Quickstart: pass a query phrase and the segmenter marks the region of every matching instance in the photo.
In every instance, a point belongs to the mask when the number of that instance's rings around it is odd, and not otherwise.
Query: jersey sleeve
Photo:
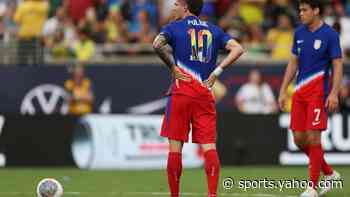
[[[292,50],[291,51],[293,55],[297,56],[298,55],[297,48],[297,35],[295,31],[293,38]]]
[[[161,29],[160,34],[164,35],[167,40],[169,45],[172,46],[173,46],[174,41],[174,37],[172,29],[172,24],[169,24],[165,26]]]
[[[341,58],[342,56],[342,52],[340,44],[339,34],[335,32],[332,35],[331,33],[331,37],[329,41],[329,48],[328,48],[331,59]]]
[[[229,40],[233,39],[232,37],[221,29],[219,27],[220,38],[219,36],[220,42],[220,49],[225,49],[226,45]]]

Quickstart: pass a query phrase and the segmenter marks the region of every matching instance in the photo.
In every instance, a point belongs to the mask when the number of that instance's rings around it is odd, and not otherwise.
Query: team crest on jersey
[[[314,49],[317,50],[321,48],[322,42],[321,40],[315,40],[314,45]]]

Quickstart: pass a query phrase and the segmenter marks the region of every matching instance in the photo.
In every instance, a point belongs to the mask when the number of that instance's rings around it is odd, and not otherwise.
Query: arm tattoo
[[[153,47],[158,56],[159,56],[169,69],[171,69],[174,64],[175,64],[173,59],[171,51],[171,47],[168,44],[166,39],[164,35],[160,34],[155,38],[155,39],[153,43]]]

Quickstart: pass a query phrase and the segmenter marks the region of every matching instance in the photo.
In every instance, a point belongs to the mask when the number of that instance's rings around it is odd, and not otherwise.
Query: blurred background
[[[165,171],[168,149],[167,140],[158,136],[167,99],[166,95],[171,79],[169,72],[152,50],[152,42],[162,26],[172,21],[171,8],[176,0],[0,0],[0,177],[5,181],[0,181],[0,196],[33,196],[34,186],[41,178],[54,177],[62,183],[66,190],[65,196],[148,196],[167,196],[167,185]],[[289,127],[289,113],[294,84],[288,88],[289,100],[287,113],[279,112],[276,101],[291,49],[294,29],[299,25],[297,0],[204,0],[205,4],[200,17],[221,27],[244,46],[247,51],[240,60],[222,74],[213,89],[217,101],[218,151],[223,168],[222,178],[229,176],[257,179],[269,177],[279,179],[295,178],[306,179],[306,168],[291,167],[291,165],[305,166],[309,160],[295,147]],[[340,166],[335,168],[346,178],[350,174],[350,129],[349,125],[350,93],[350,0],[330,0],[325,8],[324,20],[339,32],[344,56],[344,76],[340,96],[340,108],[338,113],[330,114],[328,130],[323,133],[322,142],[328,162]],[[190,195],[204,196],[206,189],[202,169],[203,153],[196,144],[186,144],[184,148],[184,167],[193,169],[186,169],[184,189]],[[283,196],[281,191],[251,190],[252,196]],[[350,192],[345,189],[336,191],[333,196],[350,196]],[[225,191],[220,187],[221,192],[233,192],[232,196],[240,196],[240,190]],[[290,196],[300,191],[290,190],[283,194]],[[222,50],[219,60],[226,54]],[[104,173],[98,170],[112,170]]]
[[[113,63],[123,60],[130,55],[145,55],[152,56],[153,52],[150,46],[155,36],[163,25],[171,21],[172,15],[171,9],[175,1],[171,0],[39,0],[0,0],[0,35],[2,51],[0,63],[25,65],[32,64],[42,64],[72,61],[88,61],[106,63]],[[288,59],[293,35],[293,28],[298,25],[297,1],[285,0],[205,0],[204,8],[200,17],[204,20],[212,22],[221,27],[244,45],[247,51],[243,59],[253,61],[265,60],[283,61]],[[350,3],[345,0],[330,0],[325,9],[324,15],[326,22],[335,28],[340,34],[345,57],[349,57],[350,35],[346,33],[350,28],[349,16],[350,12]],[[155,58],[148,58],[153,63]]]
[[[130,170],[161,169],[165,168],[168,149],[166,140],[159,137],[162,116],[167,100],[165,94],[170,84],[170,74],[153,51],[152,42],[162,26],[172,21],[171,8],[176,0],[0,0],[0,166],[7,167],[55,166],[88,169],[111,169]],[[297,0],[205,0],[201,19],[217,24],[243,45],[247,52],[237,63],[225,71],[213,88],[217,101],[218,119],[218,148],[221,162],[225,166],[258,165],[306,165],[307,159],[294,144],[289,127],[289,114],[280,112],[277,107],[276,98],[288,60],[293,39],[294,28],[299,25]],[[350,165],[350,135],[348,114],[350,107],[350,50],[350,0],[330,0],[325,8],[324,20],[339,32],[345,61],[345,73],[340,96],[341,105],[339,112],[330,116],[329,127],[322,139],[328,161],[333,164]],[[203,162],[201,150],[195,145],[187,144],[184,151],[184,167],[200,168]],[[291,98],[293,91],[293,83],[288,90]],[[226,54],[223,50],[220,59]]]

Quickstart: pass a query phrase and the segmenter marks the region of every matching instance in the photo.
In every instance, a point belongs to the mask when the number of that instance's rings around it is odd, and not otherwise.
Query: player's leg
[[[291,120],[290,127],[293,132],[293,134],[294,142],[299,149],[305,153],[308,154],[307,149],[305,149],[306,139],[306,133],[305,135],[306,129],[306,122],[305,122],[307,115],[306,117],[307,108],[306,104],[303,102],[299,101],[293,96],[291,112]]]
[[[305,119],[306,125],[306,137],[303,150],[308,154],[309,160],[309,179],[312,183],[312,187],[308,188],[306,191],[301,194],[302,197],[307,196],[318,196],[317,192],[317,188],[322,166],[323,163],[325,171],[331,170],[328,165],[324,162],[322,146],[321,145],[321,132],[327,128],[327,114],[324,107],[323,99],[318,99],[320,100],[315,100],[307,103],[306,120]]]
[[[192,128],[192,142],[200,144],[204,152],[204,167],[207,178],[208,194],[209,197],[217,197],[217,192],[220,170],[220,163],[218,155],[216,149],[216,113],[215,104],[214,100],[210,101],[195,101],[193,105]]]
[[[163,121],[161,132],[161,136],[169,138],[169,151],[167,164],[167,168],[168,182],[171,194],[171,197],[178,197],[180,189],[180,179],[182,171],[182,151],[183,143],[188,141],[188,137],[190,121],[190,116],[191,112],[189,111],[190,107],[190,100],[188,97],[181,95],[174,95],[169,97]]]
[[[330,180],[338,180],[340,179],[340,175],[335,171],[325,162],[324,158],[324,154],[321,143],[321,131],[319,130],[310,130],[307,132],[306,139],[307,143],[306,143],[305,147],[307,147],[307,150],[309,158],[309,178],[312,183],[313,188],[308,188],[303,194],[306,196],[310,196],[310,193],[315,193],[316,191],[320,175],[321,169],[323,170],[325,174],[329,174],[325,176],[325,179],[329,181]],[[328,186],[321,188],[320,195],[323,195],[332,189],[330,184]]]
[[[295,145],[303,152],[307,155],[309,154],[308,151],[306,144],[307,137],[306,132],[302,131],[293,131],[293,136]]]
[[[303,151],[309,158],[310,145],[306,142],[308,142],[308,138],[307,133],[309,132],[305,132],[295,131],[294,133],[293,131],[294,142],[298,147],[301,151]],[[324,174],[324,175],[328,176],[332,174],[333,174],[333,170],[330,165],[326,162],[324,156],[322,158],[321,165],[321,169]]]
[[[308,136],[306,131],[294,131],[293,134],[295,144],[297,145],[299,149],[305,153],[309,158],[309,175],[310,173],[310,166],[312,165],[311,163],[308,141]],[[299,196],[302,197],[317,197],[318,195],[316,189],[313,187],[309,187]],[[310,179],[311,181],[311,178]]]
[[[325,176],[326,181],[334,180],[338,180],[341,178],[339,173],[332,169],[332,168],[326,161],[324,157],[324,151],[322,147],[321,140],[322,131],[326,130],[327,126],[327,118],[328,120],[326,109],[325,110],[323,99],[319,99],[318,101],[310,103],[309,110],[309,114],[313,114],[313,116],[308,116],[311,120],[308,121],[308,127],[310,132],[308,132],[308,140],[309,144],[308,147],[309,151],[310,163],[315,163],[319,163],[323,172]],[[310,173],[310,179],[314,182],[318,181],[320,174],[317,168],[320,166],[317,164],[314,166],[311,164]],[[331,184],[330,184],[320,189],[320,195],[323,195],[332,189]]]
[[[320,163],[321,167],[322,170],[325,175],[329,175],[333,173],[333,169],[329,166],[325,160],[324,155],[324,153],[321,142],[321,137],[322,131],[323,131],[327,129],[327,123],[328,119],[326,110],[324,105],[324,101],[322,97],[319,99],[309,103],[308,106],[308,118],[307,122],[308,132],[307,131],[308,150],[310,159],[310,163],[316,163],[316,162]],[[316,168],[319,166],[317,165],[314,167]]]
[[[316,189],[319,179],[321,170],[321,164],[323,156],[323,152],[321,144],[321,132],[316,130],[309,130],[307,133],[307,142],[306,146],[308,147],[309,161],[309,178],[312,183],[312,188]]]
[[[220,170],[220,162],[216,149],[216,144],[212,143],[210,144],[201,144],[201,146],[204,152],[204,158],[205,160],[204,167],[207,178],[208,190],[208,197],[216,197],[217,195],[218,184],[219,180]]]
[[[180,180],[182,172],[182,154],[183,142],[169,139],[169,151],[167,164],[167,168],[168,182],[170,189],[171,197],[179,197],[180,184]]]
[[[291,130],[293,131],[294,141],[295,143],[299,148],[301,150],[305,153],[308,154],[308,149],[306,149],[307,145],[307,136],[306,131],[307,133],[307,103],[301,100],[296,99],[296,97],[294,94],[292,102],[291,119]],[[301,197],[312,197],[317,196],[317,192],[314,188],[310,187],[305,190],[300,196]]]
[[[294,140],[295,143],[301,151],[303,151],[309,158],[309,175],[310,179],[313,183],[313,185],[317,184],[320,174],[320,167],[324,173],[330,175],[328,174],[333,174],[333,170],[332,169],[325,161],[323,155],[323,151],[321,145],[321,138],[320,133],[322,132],[317,131],[299,132],[295,131],[297,132],[293,132]],[[321,163],[316,161],[321,160]],[[318,162],[315,164],[313,163]]]

